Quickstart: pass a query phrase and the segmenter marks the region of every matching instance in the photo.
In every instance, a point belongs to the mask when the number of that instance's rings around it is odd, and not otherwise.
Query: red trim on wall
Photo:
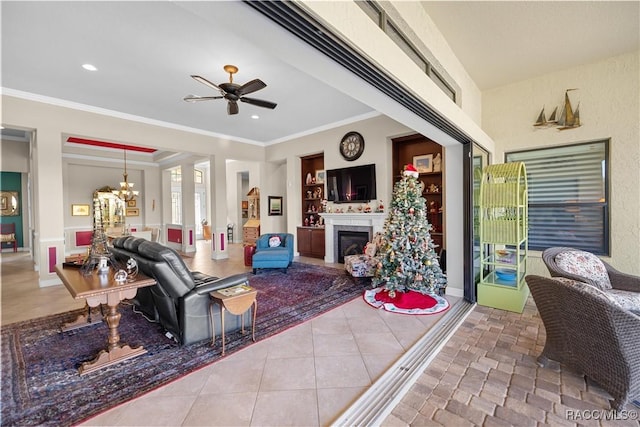
[[[94,140],[74,137],[69,137],[66,142],[72,143],[95,146],[100,147],[117,149],[130,151],[134,151],[146,153],[153,153],[157,151],[156,149],[150,148],[117,143],[101,141]]]
[[[170,228],[168,229],[167,230],[167,239],[169,242],[178,243],[182,244],[182,230],[180,229],[174,229]]]
[[[225,249],[224,245],[225,243],[225,237],[224,233],[220,233],[220,243],[221,251],[224,251]]]
[[[49,247],[48,250],[48,254],[49,260],[48,258],[49,266],[49,273],[54,273],[55,271],[55,266],[57,262],[56,251],[56,247]]]
[[[83,246],[87,246],[91,245],[92,236],[93,232],[91,231],[77,231],[75,234],[75,245],[76,247]]]

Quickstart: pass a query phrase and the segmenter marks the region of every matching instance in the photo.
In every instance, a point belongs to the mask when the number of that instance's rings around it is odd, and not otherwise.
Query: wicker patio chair
[[[544,366],[549,359],[557,361],[596,382],[612,396],[611,407],[619,411],[631,400],[640,399],[640,316],[623,308],[604,292],[588,284],[563,278],[548,278],[529,274],[525,279],[541,316],[547,335],[547,341],[538,361]]]

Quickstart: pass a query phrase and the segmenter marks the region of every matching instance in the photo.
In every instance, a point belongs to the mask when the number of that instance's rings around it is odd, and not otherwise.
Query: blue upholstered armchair
[[[266,268],[284,268],[286,270],[293,260],[294,248],[294,239],[293,234],[285,233],[269,233],[260,236],[256,242],[256,248],[252,261],[253,273],[256,274],[257,269]]]

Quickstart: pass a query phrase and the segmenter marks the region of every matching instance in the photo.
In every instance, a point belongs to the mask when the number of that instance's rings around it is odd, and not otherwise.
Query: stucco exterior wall
[[[609,164],[610,170],[610,232],[611,258],[606,258],[615,267],[631,274],[640,274],[640,99],[640,51],[598,62],[554,73],[484,92],[483,97],[483,128],[494,139],[496,146],[494,162],[502,162],[506,151],[548,147],[611,138]],[[554,128],[534,128],[533,124],[543,105],[550,114],[554,106],[563,103],[565,91],[569,88],[578,88],[570,93],[573,106],[580,102],[581,128],[559,131]],[[529,271],[546,274],[546,270],[534,251]]]

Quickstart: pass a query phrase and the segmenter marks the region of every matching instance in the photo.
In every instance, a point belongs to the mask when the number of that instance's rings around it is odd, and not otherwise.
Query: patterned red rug
[[[149,352],[138,357],[80,377],[77,370],[81,363],[91,359],[106,345],[107,327],[104,323],[64,333],[59,332],[60,325],[75,319],[81,310],[59,314],[3,326],[1,330],[2,336],[2,425],[74,425],[122,403],[146,393],[221,359],[221,346],[211,347],[209,341],[184,347],[167,338],[158,324],[147,322],[141,315],[135,314],[130,306],[122,305],[120,311],[122,315],[119,331],[122,341],[132,346],[142,345]],[[250,285],[259,290],[256,332],[256,341],[262,340],[358,297],[371,281],[351,278],[344,270],[294,263],[285,274],[282,270],[261,270],[258,275],[249,275]],[[227,334],[226,354],[229,355],[252,343],[250,335],[238,334]]]

